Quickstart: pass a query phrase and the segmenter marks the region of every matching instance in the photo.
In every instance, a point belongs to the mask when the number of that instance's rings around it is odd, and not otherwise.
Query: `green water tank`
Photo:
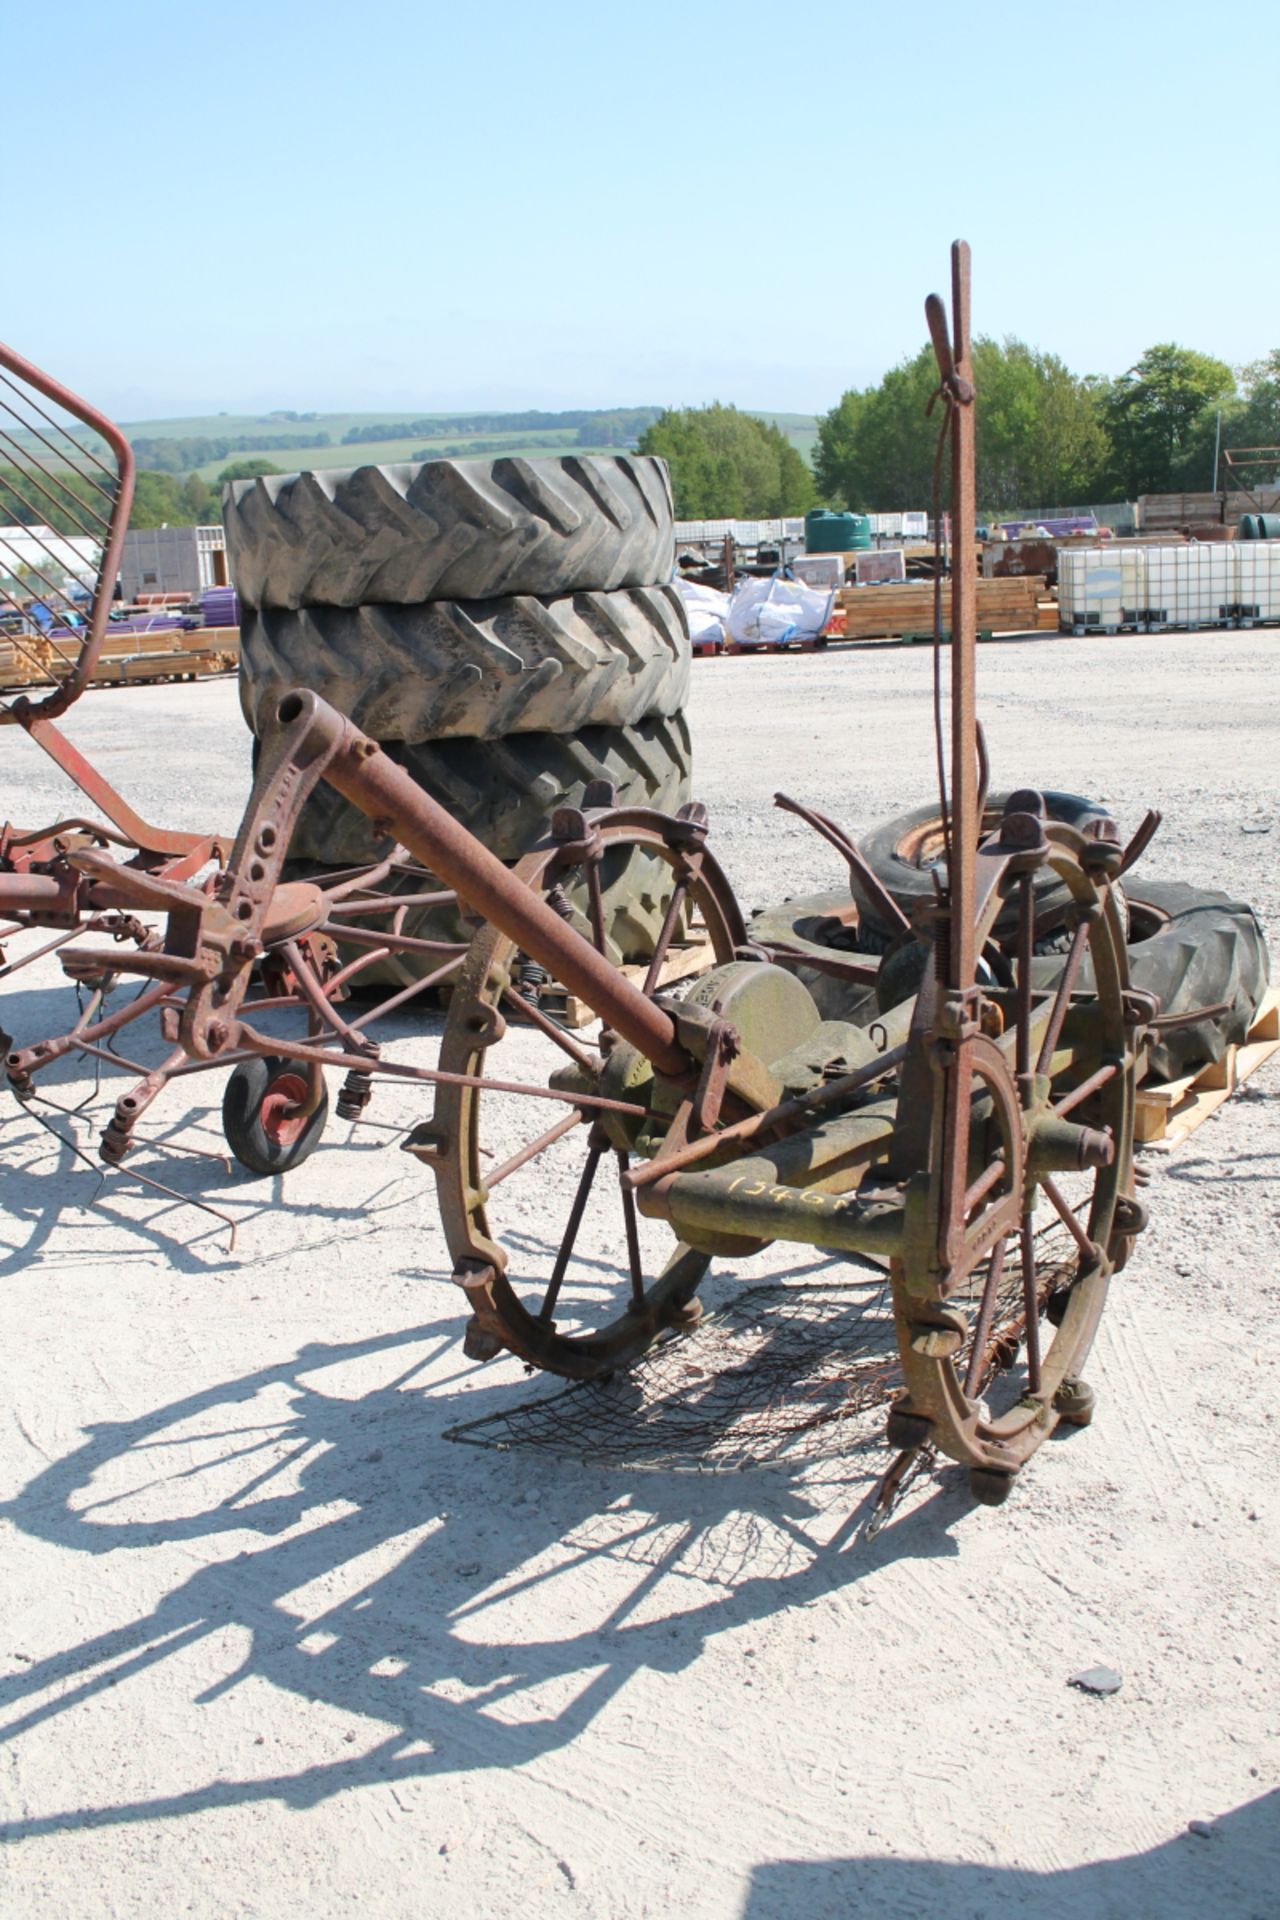
[[[869,549],[872,544],[871,522],[867,516],[848,512],[839,512],[823,509],[813,509],[805,517],[805,544],[808,553],[825,553]]]
[[[1280,539],[1280,514],[1272,513],[1262,513],[1257,516],[1257,538],[1265,540],[1273,540]]]
[[[1253,540],[1261,537],[1259,526],[1260,516],[1246,513],[1241,516],[1238,529],[1238,538],[1242,540]]]

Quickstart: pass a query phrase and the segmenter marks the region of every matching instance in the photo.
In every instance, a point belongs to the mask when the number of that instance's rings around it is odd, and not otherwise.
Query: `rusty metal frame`
[[[956,539],[951,583],[949,780],[941,797],[947,860],[925,936],[931,949],[921,989],[886,1036],[883,1058],[786,1101],[767,1064],[746,1048],[721,999],[663,1000],[654,964],[643,984],[622,974],[605,956],[597,863],[609,834],[656,835],[685,888],[715,873],[702,844],[704,821],[625,816],[593,806],[559,813],[545,845],[513,874],[353,724],[305,689],[284,695],[265,734],[254,789],[225,869],[206,887],[130,871],[93,849],[67,852],[62,867],[94,886],[97,907],[124,903],[165,913],[164,937],[116,963],[152,982],[188,1071],[272,1052],[305,1068],[312,1093],[330,1065],[366,1082],[375,1070],[453,1091],[512,1093],[571,1107],[588,1127],[589,1151],[549,1295],[556,1295],[598,1166],[609,1151],[617,1157],[632,1290],[623,1334],[562,1356],[561,1370],[590,1376],[682,1321],[706,1256],[784,1239],[888,1259],[907,1391],[890,1418],[890,1437],[910,1453],[934,1447],[970,1467],[980,1498],[1002,1498],[1020,1465],[1061,1419],[1079,1419],[1087,1395],[1074,1373],[1088,1351],[1112,1273],[1142,1222],[1130,1198],[1133,1098],[1144,1030],[1157,1010],[1128,991],[1123,928],[1112,888],[1128,857],[1102,821],[1093,836],[1049,823],[1037,792],[1012,795],[995,832],[982,836],[988,767],[976,715],[976,564],[972,540]],[[332,931],[332,915],[318,888],[283,885],[284,863],[299,810],[321,777],[372,819],[485,924],[460,976],[439,1068],[377,1064],[372,1049],[333,1012],[301,942]],[[471,1298],[477,1357],[504,1345],[548,1365],[537,1328],[503,1307],[504,1255],[469,1225],[482,1182],[448,1132],[449,1101],[407,1143],[436,1173],[458,1281]],[[556,1042],[575,1064],[540,1085],[493,1078],[484,1058],[505,1030],[511,983],[496,956],[496,936],[593,1009],[604,1026],[598,1066],[564,1034]],[[950,308],[931,295],[924,311],[939,368],[940,458],[950,440],[951,518],[961,537],[976,519],[969,248],[953,246]],[[1047,864],[1071,893],[1072,950],[1054,990],[1033,987],[1034,873]],[[283,1042],[253,1026],[255,984],[269,955],[283,955],[314,1018],[336,1036]],[[1037,1268],[1031,1218],[1038,1191],[1051,1201],[1077,1252],[1053,1346],[1042,1355],[1038,1329],[1050,1282]],[[979,984],[978,965],[1007,899],[1019,902],[1016,966],[1004,991]],[[979,1396],[1009,1339],[1026,1346],[1027,1385],[1018,1405],[993,1419]],[[639,1270],[635,1211],[669,1221],[680,1242],[673,1262],[647,1292]],[[734,910],[721,913],[717,943],[727,997],[745,975],[765,979]],[[593,939],[557,908],[544,882],[575,861],[587,875]],[[1011,1324],[992,1324],[1005,1247],[1019,1240],[1023,1307]],[[663,1117],[663,1133],[647,1166],[632,1171],[618,1124]],[[627,1050],[651,1072],[659,1103],[629,1097],[605,1068]],[[1070,1026],[1075,980],[1087,947],[1096,977],[1097,1021]],[[29,911],[58,912],[62,872],[27,874]],[[493,1172],[494,1185],[566,1134],[564,1115]],[[827,816],[786,801],[859,871],[858,849]],[[1085,1223],[1054,1184],[1063,1170],[1095,1176]],[[985,1264],[986,1277],[972,1328],[948,1301]],[[68,971],[91,978],[106,965],[102,952],[66,950]],[[899,1461],[885,1486],[900,1487],[907,1471]],[[548,1033],[535,999],[525,1014]]]

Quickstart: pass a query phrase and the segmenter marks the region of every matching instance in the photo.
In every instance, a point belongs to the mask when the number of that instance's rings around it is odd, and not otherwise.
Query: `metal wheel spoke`
[[[605,1150],[605,1144],[593,1138],[589,1150],[548,1287],[538,1314],[538,1319],[544,1322],[551,1321],[581,1224],[599,1162]]]
[[[570,1038],[566,1031],[534,1004],[516,992],[514,987],[508,986],[502,990],[501,999],[525,1017],[583,1069],[593,1075],[598,1071],[599,1060]]]
[[[1039,1320],[1039,1304],[1032,1214],[1027,1212],[1023,1215],[1020,1235],[1027,1360],[1028,1388],[1032,1395],[1039,1394],[1041,1381],[1041,1366]]]
[[[1058,1117],[1068,1114],[1115,1077],[1120,1068],[1113,1062],[1097,1070],[1051,1107],[1053,1114]]]
[[[973,1398],[979,1387],[986,1345],[990,1334],[1000,1282],[1003,1274],[1007,1251],[1008,1239],[1001,1239],[993,1250],[975,1327],[964,1389],[966,1397]]]
[[[1051,1178],[1043,1175],[1040,1184],[1084,1257],[1092,1261],[1097,1256],[1097,1249],[1082,1226],[1076,1214]]]
[[[1019,882],[1020,895],[1018,929],[1016,1027],[1016,1071],[1024,1104],[1029,1094],[1031,1041],[1032,965],[1034,946],[1034,876],[1026,873]]]
[[[644,1289],[634,1195],[622,1179],[629,1167],[629,1156],[623,1149],[614,1149],[618,1168],[629,1264],[632,1306],[638,1312],[644,1309]]]
[[[603,900],[598,859],[589,859],[586,863],[586,872],[593,942],[601,955],[605,955],[605,924]]]
[[[570,1113],[546,1129],[493,1172],[485,1177],[485,1189],[490,1192],[504,1180],[584,1122],[584,1116],[576,1111]]]
[[[1078,974],[1089,930],[1088,921],[1081,920],[1075,930],[1063,973],[1059,982],[1035,1071],[1041,1075],[1048,1071]]]
[[[642,990],[646,994],[652,993],[657,985],[666,954],[688,891],[686,883],[681,880],[673,890],[655,948],[648,967]]]

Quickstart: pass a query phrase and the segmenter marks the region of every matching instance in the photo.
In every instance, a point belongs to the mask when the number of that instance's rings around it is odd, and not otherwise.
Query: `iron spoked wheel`
[[[319,1145],[328,1117],[328,1096],[322,1092],[319,1104],[309,1114],[304,1110],[308,1092],[307,1071],[287,1059],[261,1056],[239,1063],[228,1078],[222,1108],[224,1134],[235,1156],[248,1170],[261,1175],[281,1174],[301,1164]]]
[[[499,930],[487,925],[474,940],[451,1001],[439,1063],[444,1072],[592,1095],[615,1106],[554,1106],[488,1086],[439,1086],[432,1121],[419,1133],[418,1148],[436,1172],[442,1220],[456,1276],[472,1304],[466,1350],[477,1359],[507,1348],[536,1367],[582,1380],[630,1365],[665,1329],[691,1324],[699,1312],[694,1297],[710,1258],[672,1241],[669,1226],[643,1218],[619,1178],[636,1156],[652,1154],[665,1136],[678,1101],[655,1080],[649,1061],[618,1037],[600,1028],[568,1030],[552,1014],[554,989]],[[702,921],[717,963],[729,960],[745,937],[739,908],[721,870],[703,847],[699,808],[674,817],[637,809],[586,814],[604,864],[642,848],[666,866],[669,892],[663,924],[648,963],[645,991],[653,993],[676,929],[687,911]],[[537,849],[516,868],[516,876],[569,916],[605,951],[599,890],[578,845]],[[562,1228],[552,1245],[527,1230],[534,1194],[543,1216],[549,1191],[559,1195]],[[586,916],[569,906],[572,897],[587,899]]]
[[[1054,991],[1035,994],[1032,975],[1038,874],[1016,879],[989,902],[980,931],[982,939],[1002,913],[1016,921],[1014,984],[1002,999],[1007,1041],[974,1041],[974,1130],[962,1226],[949,1263],[925,1234],[908,1238],[908,1254],[894,1266],[899,1330],[907,1394],[890,1416],[890,1439],[903,1447],[928,1441],[969,1468],[974,1498],[999,1505],[1026,1459],[1059,1423],[1088,1424],[1094,1399],[1080,1376],[1096,1334],[1112,1274],[1122,1265],[1144,1215],[1132,1196],[1136,1045],[1128,988],[1123,903],[1096,857],[1097,846],[1069,827],[1049,824],[1046,865],[1071,894],[1072,950]],[[1075,989],[1086,953],[1092,982],[1087,995]]]

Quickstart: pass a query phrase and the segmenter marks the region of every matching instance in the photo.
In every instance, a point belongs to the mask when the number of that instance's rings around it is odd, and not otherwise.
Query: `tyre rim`
[[[307,1096],[307,1082],[303,1075],[287,1071],[274,1077],[262,1099],[259,1114],[259,1121],[266,1139],[274,1146],[285,1148],[295,1145],[303,1134],[310,1116],[302,1109]]]

